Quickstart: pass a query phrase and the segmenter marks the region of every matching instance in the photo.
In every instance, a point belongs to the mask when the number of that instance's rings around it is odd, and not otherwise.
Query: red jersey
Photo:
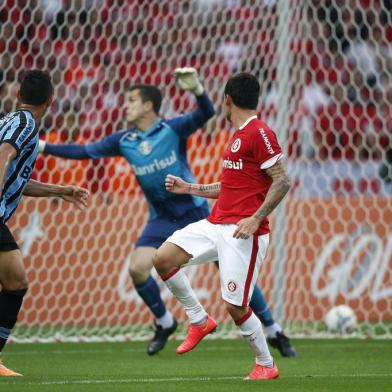
[[[257,211],[264,201],[272,182],[271,177],[266,174],[265,170],[274,165],[282,156],[282,151],[275,134],[264,122],[253,116],[246,121],[234,134],[225,151],[223,157],[222,172],[220,177],[221,191],[211,213],[207,219],[213,224],[235,224],[243,218],[249,217]],[[266,218],[261,223],[257,234],[261,235],[269,233],[269,222]]]

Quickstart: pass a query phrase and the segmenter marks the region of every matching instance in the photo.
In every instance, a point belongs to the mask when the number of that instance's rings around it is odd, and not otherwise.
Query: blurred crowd
[[[337,159],[344,158],[358,161],[369,158],[380,159],[382,151],[388,147],[391,142],[390,135],[392,127],[392,3],[387,1],[349,1],[344,9],[338,1],[332,3],[327,7],[321,7],[308,16],[312,21],[311,27],[312,35],[319,38],[307,43],[306,51],[309,62],[309,86],[317,90],[316,95],[323,96],[314,111],[313,125],[314,129],[314,140],[318,150],[318,156],[322,159],[330,158]],[[315,106],[311,92],[309,98]]]
[[[119,3],[115,0],[2,0],[0,7],[0,112],[13,110],[16,83],[21,70],[36,67],[50,71],[56,86],[56,101],[50,114],[41,126],[43,137],[53,142],[88,142],[125,127],[122,104],[126,87],[133,82],[152,83],[161,86],[166,97],[162,111],[163,116],[170,116],[192,108],[192,98],[178,90],[170,73],[178,66],[194,66],[201,72],[207,90],[218,106],[221,101],[223,85],[231,73],[246,70],[256,73],[262,83],[261,114],[272,126],[286,123],[289,155],[292,159],[304,159],[317,161],[342,160],[361,162],[368,160],[386,161],[392,140],[392,0],[311,0],[307,2],[292,0],[290,5],[291,19],[288,23],[289,35],[282,37],[279,11],[283,9],[276,0],[127,0]],[[103,165],[72,163],[62,164],[72,177],[81,181],[97,181],[93,188],[106,190],[111,187],[109,179],[121,162],[110,163],[108,159]],[[290,69],[290,97],[286,122],[279,121],[281,87],[278,61],[285,61]],[[55,158],[41,158],[37,164],[36,177],[45,180],[53,175],[54,167],[63,170]],[[220,113],[210,124],[210,129],[215,131],[227,127]],[[283,39],[289,39],[288,52],[278,53]]]

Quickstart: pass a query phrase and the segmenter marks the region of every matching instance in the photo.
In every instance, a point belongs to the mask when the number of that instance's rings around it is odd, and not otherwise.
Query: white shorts
[[[266,255],[269,242],[269,234],[259,236],[254,235],[247,239],[234,239],[233,235],[237,227],[235,224],[213,224],[205,219],[191,224],[175,232],[166,240],[180,247],[193,256],[185,266],[200,264],[218,260],[222,296],[224,300],[232,304],[240,306],[246,306],[249,304],[257,279],[262,261]]]

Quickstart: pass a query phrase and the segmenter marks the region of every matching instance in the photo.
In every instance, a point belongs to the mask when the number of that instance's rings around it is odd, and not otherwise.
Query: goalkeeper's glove
[[[38,151],[41,153],[43,153],[45,149],[46,143],[45,141],[40,139],[39,142],[39,147]]]
[[[174,72],[174,76],[176,77],[181,88],[192,93],[197,96],[203,95],[204,89],[199,79],[196,69],[189,67],[185,67],[183,68],[176,68]]]

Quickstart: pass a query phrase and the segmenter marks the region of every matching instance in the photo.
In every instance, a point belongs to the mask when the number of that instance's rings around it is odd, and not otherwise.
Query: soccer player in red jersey
[[[269,351],[260,321],[248,306],[257,278],[262,261],[266,255],[269,242],[269,229],[268,216],[280,202],[289,190],[290,182],[282,159],[283,155],[275,134],[264,122],[257,118],[256,111],[260,89],[259,83],[253,75],[246,73],[241,73],[231,77],[225,87],[224,102],[228,120],[232,123],[236,130],[224,153],[220,182],[206,185],[188,183],[177,177],[169,175],[166,180],[166,189],[174,193],[195,195],[217,199],[211,214],[206,218],[175,232],[158,250],[154,257],[154,265],[167,286],[183,305],[190,323],[186,339],[177,349],[177,354],[182,354],[193,349],[203,337],[215,330],[217,324],[206,312],[196,297],[185,274],[180,270],[181,266],[198,264],[218,260],[222,295],[226,308],[256,356],[256,365],[247,378],[253,380],[278,378],[279,372]]]

